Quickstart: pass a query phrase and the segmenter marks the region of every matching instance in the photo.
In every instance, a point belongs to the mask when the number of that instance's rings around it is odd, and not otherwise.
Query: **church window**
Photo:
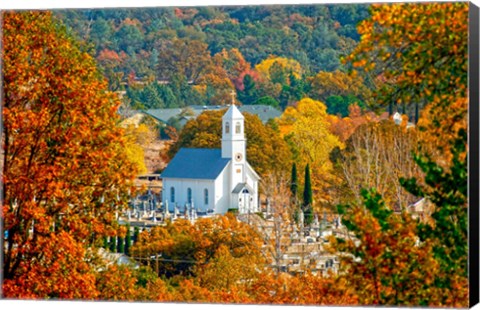
[[[228,134],[230,130],[230,127],[229,122],[226,122],[225,125],[225,133]]]
[[[209,200],[208,193],[208,189],[204,189],[204,204],[207,205],[208,205]]]
[[[176,188],[172,187],[170,189],[170,200],[173,204],[175,201],[175,189]]]
[[[240,134],[241,132],[241,124],[242,123],[238,122],[237,121],[235,129],[236,133],[236,134]]]
[[[190,205],[192,202],[192,190],[193,189],[189,188],[187,190],[187,200]]]

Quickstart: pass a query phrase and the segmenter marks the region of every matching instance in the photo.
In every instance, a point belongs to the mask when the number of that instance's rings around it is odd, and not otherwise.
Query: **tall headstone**
[[[300,230],[303,230],[304,226],[304,213],[302,209],[300,208],[298,216],[299,218],[299,226]]]
[[[168,208],[168,200],[165,201],[164,213],[164,217],[165,219],[171,216],[170,215]]]
[[[173,213],[173,219],[176,219],[177,217],[178,209],[175,203]]]

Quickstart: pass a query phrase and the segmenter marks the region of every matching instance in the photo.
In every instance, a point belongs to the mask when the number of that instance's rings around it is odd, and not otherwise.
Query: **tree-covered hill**
[[[260,101],[283,107],[297,101],[310,92],[311,79],[320,72],[346,71],[339,59],[353,51],[359,37],[356,28],[358,22],[368,17],[368,5],[362,4],[335,5],[325,5],[219,6],[104,9],[76,10],[61,10],[56,13],[76,36],[86,41],[108,80],[110,89],[117,91],[126,91],[126,97],[133,108],[155,108],[184,106],[192,104],[224,104],[232,90],[236,90],[239,100],[245,104],[254,104]],[[343,95],[346,104],[352,100]]]

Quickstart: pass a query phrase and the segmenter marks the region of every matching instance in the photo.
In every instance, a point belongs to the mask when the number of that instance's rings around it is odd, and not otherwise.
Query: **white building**
[[[162,199],[164,206],[168,206],[169,212],[173,212],[175,207],[181,212],[185,212],[185,209],[189,210],[193,207],[198,215],[215,214],[224,214],[230,209],[237,209],[240,214],[258,211],[258,182],[260,178],[247,161],[246,154],[246,141],[244,133],[244,117],[235,105],[231,105],[222,118],[222,134],[221,149],[181,148],[162,173],[163,188]]]

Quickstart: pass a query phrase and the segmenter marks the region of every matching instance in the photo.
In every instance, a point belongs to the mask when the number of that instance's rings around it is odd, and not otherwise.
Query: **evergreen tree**
[[[420,222],[418,226],[420,240],[434,240],[435,244],[434,250],[435,258],[439,260],[441,267],[447,272],[444,274],[459,274],[466,277],[468,273],[468,184],[467,141],[468,137],[466,129],[460,129],[456,138],[451,141],[451,150],[453,157],[450,165],[447,170],[426,155],[418,154],[414,156],[415,161],[425,174],[423,184],[415,178],[406,179],[401,177],[400,182],[408,191],[416,196],[426,198],[436,206],[431,216],[435,224]],[[442,285],[449,285],[450,277],[435,280]]]
[[[103,236],[103,248],[105,249],[109,248],[108,239],[109,238],[105,236],[104,238]]]
[[[313,200],[312,195],[313,197],[312,192],[311,181],[309,164],[307,164],[305,170],[305,179],[303,197],[303,206],[305,211],[309,206],[311,206]]]
[[[111,238],[110,236],[110,241],[109,248],[111,252],[116,252],[116,236],[112,236]]]
[[[124,253],[127,255],[131,254],[130,253],[131,240],[131,236],[130,225],[127,225],[127,229],[125,241]]]
[[[124,249],[125,241],[123,237],[118,236],[117,239],[117,252],[120,253],[124,253]]]
[[[306,225],[310,225],[313,221],[313,206],[312,208],[313,197],[311,183],[310,171],[309,164],[307,164],[305,170],[305,183],[303,195],[303,199],[304,221]]]
[[[304,221],[305,225],[309,225],[313,222],[314,216],[313,210],[312,206],[307,206],[304,212]]]
[[[244,89],[243,91],[239,92],[238,96],[240,101],[244,104],[251,104],[257,100],[258,98],[258,91],[257,91],[255,82],[251,76],[247,74],[248,75],[245,75],[243,79]]]
[[[295,200],[295,199],[297,195],[298,186],[297,173],[296,163],[293,163],[292,166],[291,177],[291,181],[290,188],[293,199]]]
[[[139,233],[140,235],[139,228],[137,227],[134,228],[134,233],[133,242],[136,243],[139,239]]]

